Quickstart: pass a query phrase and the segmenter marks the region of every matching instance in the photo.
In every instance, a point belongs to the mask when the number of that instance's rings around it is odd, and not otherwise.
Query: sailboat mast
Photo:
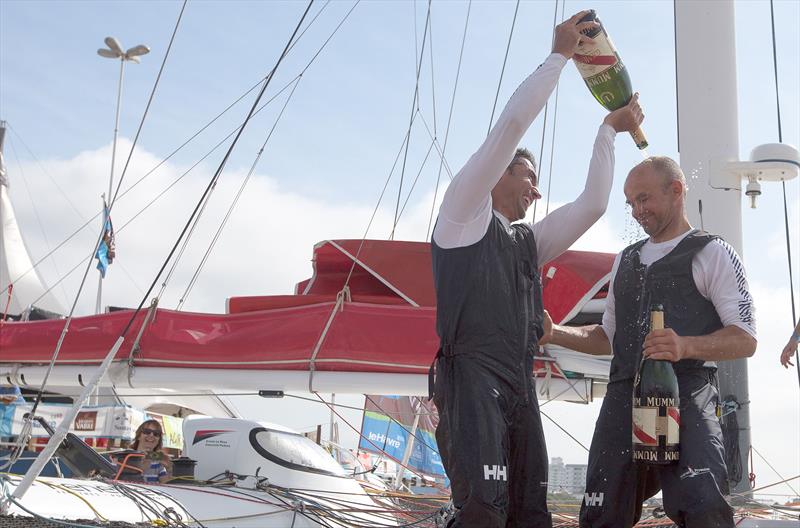
[[[676,67],[678,108],[678,125],[680,164],[687,178],[688,187],[687,210],[691,224],[723,237],[743,257],[741,214],[741,182],[736,178],[725,176],[721,169],[723,162],[738,160],[739,150],[735,26],[734,5],[732,1],[708,1],[688,2],[675,0]],[[742,406],[736,411],[739,427],[739,447],[741,468],[748,468],[747,458],[750,448],[749,397],[747,359],[719,363],[720,398],[731,396]],[[732,493],[750,491],[748,479],[743,478],[732,484]]]

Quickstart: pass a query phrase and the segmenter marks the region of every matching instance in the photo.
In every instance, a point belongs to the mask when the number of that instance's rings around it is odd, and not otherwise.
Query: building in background
[[[548,493],[566,493],[572,495],[580,496],[584,493],[586,482],[587,464],[564,464],[562,458],[558,457],[553,457],[549,465],[548,482]]]

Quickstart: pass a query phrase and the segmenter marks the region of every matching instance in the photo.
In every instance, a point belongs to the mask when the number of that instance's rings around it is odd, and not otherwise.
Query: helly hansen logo
[[[594,492],[590,493],[584,493],[584,504],[587,506],[602,506],[603,502],[604,494],[603,492]]]
[[[483,467],[485,480],[500,480],[507,481],[507,466],[491,465],[484,465]]]

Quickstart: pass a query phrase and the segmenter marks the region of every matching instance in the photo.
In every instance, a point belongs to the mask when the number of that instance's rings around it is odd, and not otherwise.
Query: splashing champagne
[[[597,18],[595,11],[591,10],[579,22],[596,21],[600,26],[583,31],[585,35],[594,39],[595,43],[581,43],[573,57],[574,62],[591,93],[602,106],[611,111],[621,108],[629,102],[633,93],[629,75],[602,23]],[[631,133],[637,147],[641,150],[649,146],[643,130],[639,128]]]
[[[640,370],[634,382],[632,419],[633,437],[633,457],[635,461],[651,464],[665,465],[677,462],[680,458],[679,428],[680,424],[679,395],[678,381],[671,363],[668,361],[645,359],[640,366]],[[652,305],[651,310],[651,330],[664,329],[664,314],[662,305]]]

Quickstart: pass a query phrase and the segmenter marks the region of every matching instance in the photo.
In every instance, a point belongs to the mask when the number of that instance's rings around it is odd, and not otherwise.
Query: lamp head
[[[127,50],[125,53],[126,57],[130,59],[134,57],[144,55],[150,52],[150,47],[140,44]]]
[[[116,38],[108,36],[103,40],[111,50],[116,53],[118,57],[123,55],[123,51],[121,46],[119,42]]]

